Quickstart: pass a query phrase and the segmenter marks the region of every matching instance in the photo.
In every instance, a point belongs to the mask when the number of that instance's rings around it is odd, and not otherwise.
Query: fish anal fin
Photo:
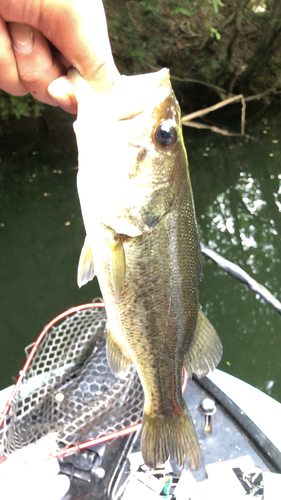
[[[206,375],[218,365],[221,359],[223,348],[219,337],[214,327],[206,317],[203,312],[201,306],[199,307],[197,324],[192,342],[184,358],[184,364],[189,377],[194,373],[200,378]]]
[[[152,417],[148,414],[144,412],[141,443],[141,449],[144,461],[149,468],[154,468],[158,465],[162,464],[167,460],[169,456],[174,460],[182,467],[184,466],[184,460],[186,459],[191,469],[198,469],[201,461],[201,453],[191,417],[186,407],[180,414],[164,415],[157,415]]]
[[[131,361],[123,352],[117,343],[115,338],[109,326],[107,328],[106,350],[107,354],[107,358],[109,366],[113,374],[118,378],[125,378],[130,368]]]
[[[87,236],[85,238],[84,244],[82,248],[79,260],[77,276],[77,282],[79,287],[81,287],[93,279],[95,275],[94,268],[94,263],[93,259],[92,252]]]

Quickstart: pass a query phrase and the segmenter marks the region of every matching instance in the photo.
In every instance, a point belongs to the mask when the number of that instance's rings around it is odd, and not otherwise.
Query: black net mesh
[[[35,442],[43,436],[50,434],[54,436],[60,448],[84,442],[140,422],[143,408],[143,392],[141,384],[133,366],[125,379],[121,380],[114,378],[107,363],[105,341],[106,312],[101,308],[93,308],[80,311],[68,316],[58,325],[52,327],[47,333],[36,352],[23,383],[13,402],[2,433],[3,452],[7,455],[31,443]]]

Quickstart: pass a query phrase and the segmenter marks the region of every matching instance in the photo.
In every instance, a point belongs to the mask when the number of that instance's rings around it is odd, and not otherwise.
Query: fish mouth
[[[114,100],[117,118],[118,121],[128,121],[148,111],[149,113],[169,96],[172,91],[170,80],[170,72],[166,67],[156,72],[139,75],[129,76],[121,76],[116,80],[111,92],[111,97]]]
[[[159,77],[161,72],[162,79],[159,83],[156,89],[160,88],[160,87],[169,85],[170,88],[170,73],[169,69],[165,68],[164,68],[158,72]]]
[[[123,121],[130,120],[143,113],[146,110],[139,110],[141,111],[136,111],[123,116],[118,118],[118,121]]]
[[[98,92],[87,83],[75,68],[70,68],[67,73],[71,85],[78,102],[78,107],[88,110],[89,106],[103,108],[105,116],[107,114],[105,110],[109,110],[113,119],[119,122],[132,120],[136,117],[143,114],[148,110],[148,113],[166,99],[172,90],[170,80],[170,73],[168,69],[164,68],[155,72],[138,75],[129,76],[121,75],[117,77],[114,84],[111,89],[110,93],[106,95]]]

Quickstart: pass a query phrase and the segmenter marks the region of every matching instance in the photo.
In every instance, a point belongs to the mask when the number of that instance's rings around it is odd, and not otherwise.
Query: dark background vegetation
[[[128,74],[135,74],[157,70],[164,66],[170,69],[173,82],[183,110],[189,112],[199,109],[232,95],[242,93],[246,96],[256,96],[253,101],[264,110],[272,103],[280,100],[281,76],[281,0],[127,0],[104,0],[112,49],[116,63],[121,73]],[[2,120],[14,116],[18,118],[22,116],[38,116],[44,106],[29,96],[17,98],[0,91],[0,116]]]

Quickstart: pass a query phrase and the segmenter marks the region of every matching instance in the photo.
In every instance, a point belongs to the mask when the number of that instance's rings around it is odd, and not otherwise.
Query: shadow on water
[[[34,123],[24,120],[9,133],[2,125],[0,177],[0,259],[0,389],[12,383],[24,360],[24,347],[34,341],[46,323],[56,315],[69,307],[89,301],[100,294],[96,280],[79,290],[76,283],[77,263],[85,235],[76,188],[77,152],[70,119],[62,112],[49,110],[45,118]],[[248,132],[257,140],[248,140],[230,137],[224,138],[212,133],[194,131],[188,128],[185,132],[200,235],[202,242],[240,266],[274,294],[281,296],[280,258],[281,210],[281,178],[279,167],[281,159],[280,143],[271,142],[278,139],[278,121],[273,119],[267,123],[260,122]],[[281,360],[280,315],[245,286],[227,275],[212,262],[203,257],[203,278],[200,290],[201,303],[206,313],[219,332],[224,346],[224,353],[220,368],[252,384],[281,401]]]

